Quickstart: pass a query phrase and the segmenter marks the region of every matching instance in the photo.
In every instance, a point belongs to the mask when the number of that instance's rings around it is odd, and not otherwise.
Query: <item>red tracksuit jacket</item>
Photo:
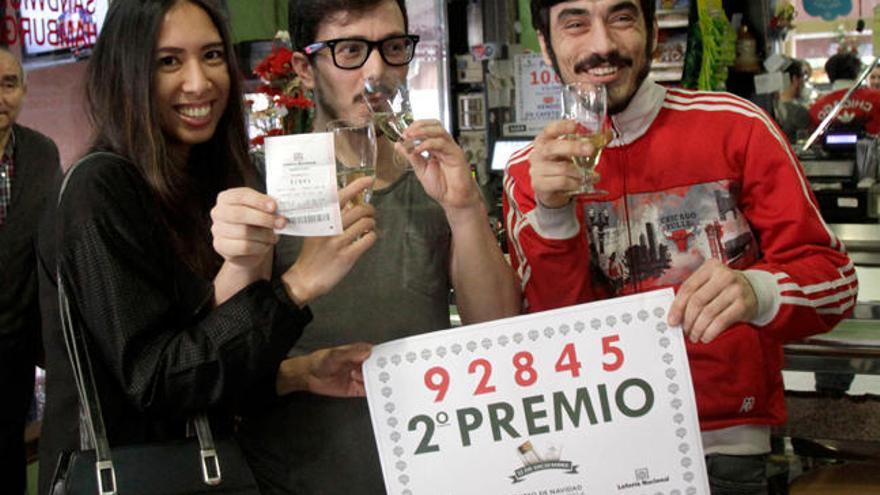
[[[678,286],[707,259],[715,258],[747,273],[761,304],[759,321],[734,325],[709,344],[687,344],[702,430],[711,430],[733,426],[781,424],[785,419],[782,376],[783,342],[831,330],[855,305],[857,282],[853,265],[840,242],[823,222],[802,168],[780,130],[767,115],[751,103],[730,94],[668,89],[646,80],[626,110],[612,118],[616,137],[602,155],[597,170],[602,175],[596,187],[610,192],[606,197],[588,200],[580,198],[564,209],[537,208],[528,173],[530,146],[512,155],[505,177],[503,204],[512,262],[521,281],[527,309],[533,312],[648,290]]]
[[[865,133],[871,136],[880,136],[880,91],[868,88],[858,88],[852,94],[849,100],[845,103],[843,108],[834,120],[835,124],[848,126],[859,129],[864,129]],[[814,128],[828,115],[835,105],[845,94],[848,89],[839,89],[819,98],[810,108],[811,123]]]

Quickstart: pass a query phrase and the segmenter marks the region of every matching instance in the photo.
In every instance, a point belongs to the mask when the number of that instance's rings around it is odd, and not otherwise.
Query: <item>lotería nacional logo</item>
[[[623,490],[633,488],[645,487],[656,484],[660,484],[669,482],[669,475],[659,477],[651,476],[649,469],[646,467],[642,467],[634,470],[634,475],[635,481],[622,483],[617,483],[617,490]]]
[[[514,484],[520,482],[527,476],[538,471],[551,470],[562,470],[569,474],[578,474],[578,466],[569,461],[561,460],[562,447],[550,446],[543,455],[538,453],[530,441],[526,441],[517,448],[520,457],[523,463],[523,467],[519,468],[514,471],[514,475],[509,476]]]

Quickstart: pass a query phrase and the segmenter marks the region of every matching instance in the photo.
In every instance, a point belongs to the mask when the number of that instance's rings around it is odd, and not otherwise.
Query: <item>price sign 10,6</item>
[[[530,83],[532,86],[543,85],[548,85],[552,83],[561,84],[559,76],[549,69],[544,69],[540,70],[533,70],[529,72],[530,79]]]

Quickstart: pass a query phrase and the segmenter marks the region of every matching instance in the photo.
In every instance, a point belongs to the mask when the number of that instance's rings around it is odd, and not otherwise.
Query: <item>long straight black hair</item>
[[[241,79],[225,17],[212,0],[113,0],[88,66],[86,87],[89,118],[96,134],[91,149],[112,151],[126,158],[139,169],[155,193],[165,224],[169,229],[175,249],[185,263],[202,276],[212,278],[223,260],[213,251],[209,213],[219,192],[230,187],[256,185],[256,173],[248,158]],[[187,164],[174,160],[167,139],[161,128],[155,85],[156,61],[155,48],[165,15],[175,5],[187,2],[202,8],[212,20],[222,39],[230,78],[228,102],[214,134],[209,141],[192,147]]]

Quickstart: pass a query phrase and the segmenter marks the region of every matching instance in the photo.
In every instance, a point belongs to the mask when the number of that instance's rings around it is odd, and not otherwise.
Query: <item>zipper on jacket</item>
[[[619,140],[621,144],[622,158],[620,166],[622,181],[622,187],[621,198],[623,202],[624,216],[624,220],[627,237],[627,244],[625,250],[621,254],[624,262],[632,261],[636,266],[629,266],[629,274],[632,293],[638,293],[639,285],[637,276],[638,268],[638,261],[636,256],[631,260],[627,260],[626,252],[629,252],[633,245],[630,218],[629,200],[627,180],[628,176],[629,144],[624,141],[623,134],[616,125],[613,118],[611,119],[612,130],[615,135],[615,138]],[[614,296],[622,295],[619,293]]]

